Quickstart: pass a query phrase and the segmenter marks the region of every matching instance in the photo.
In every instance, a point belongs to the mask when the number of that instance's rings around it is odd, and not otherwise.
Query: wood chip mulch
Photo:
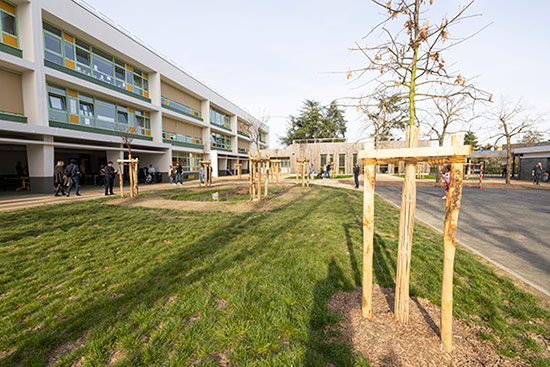
[[[361,287],[353,292],[339,292],[333,296],[328,305],[330,311],[344,316],[344,320],[340,322],[341,340],[351,346],[355,352],[363,355],[371,366],[396,367],[451,366],[455,367],[486,366],[497,367],[522,366],[524,362],[499,356],[491,342],[481,340],[477,335],[484,330],[477,326],[468,326],[459,320],[453,319],[453,351],[449,353],[442,352],[439,334],[440,310],[426,299],[411,297],[409,308],[409,324],[403,327],[395,320],[393,312],[394,290],[373,285],[373,317],[370,321],[361,316]]]

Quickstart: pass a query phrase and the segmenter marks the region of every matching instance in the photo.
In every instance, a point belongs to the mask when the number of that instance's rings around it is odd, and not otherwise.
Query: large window
[[[214,148],[222,149],[227,150],[231,150],[231,138],[227,136],[213,132],[211,134],[211,147]]]
[[[345,169],[346,169],[345,165],[345,161],[346,155],[342,153],[341,152],[338,156],[338,170],[339,174],[345,174]]]
[[[211,124],[212,124],[231,130],[231,118],[227,115],[224,113],[214,108],[210,108],[210,120]]]
[[[184,105],[178,102],[173,101],[164,97],[161,97],[161,102],[163,106],[167,106],[178,111],[182,113],[199,119],[202,120],[202,113],[190,107]]]
[[[148,74],[130,65],[125,63],[79,39],[47,23],[43,23],[44,42],[45,52],[45,59],[52,62],[95,78],[101,81],[142,96],[149,97]]]
[[[6,1],[0,0],[0,42],[7,45],[17,48],[19,47],[18,41],[18,37],[16,17],[16,6]]]
[[[138,110],[99,99],[74,91],[52,85],[47,85],[48,93],[49,119],[53,121],[76,124],[104,129],[123,133],[127,132],[131,134],[151,136],[150,120],[150,116],[148,112]]]
[[[172,164],[174,168],[178,162],[182,166],[183,172],[189,173],[192,172],[199,172],[199,163],[203,158],[202,154],[191,153],[177,152],[172,152]]]
[[[265,133],[261,132],[260,131],[260,135],[259,138],[260,142],[266,144],[267,142],[267,138]]]

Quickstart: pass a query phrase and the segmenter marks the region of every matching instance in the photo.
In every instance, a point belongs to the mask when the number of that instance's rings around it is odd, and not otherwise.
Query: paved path
[[[458,241],[462,244],[498,264],[519,278],[534,286],[546,295],[550,295],[550,190],[520,189],[486,189],[464,188],[458,227]],[[422,221],[439,230],[443,231],[444,204],[442,189],[434,187],[418,187],[416,217]],[[401,201],[401,187],[391,186],[376,186],[375,192],[398,206]]]

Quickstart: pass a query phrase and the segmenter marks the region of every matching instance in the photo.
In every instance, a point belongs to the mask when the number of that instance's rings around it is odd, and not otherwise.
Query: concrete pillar
[[[162,132],[162,115],[160,111],[151,111],[150,115],[151,123],[151,135],[153,139],[153,142],[160,143],[164,142],[163,141]]]
[[[208,157],[211,150],[211,143],[210,120],[210,100],[204,100],[201,104],[201,112],[203,120],[209,126],[202,129],[202,137],[204,148],[205,155],[203,158],[206,160],[211,158]]]
[[[212,173],[213,177],[219,177],[218,172],[219,168],[218,161],[218,153],[216,150],[212,150],[211,152],[210,150],[209,158],[207,158],[211,160]]]
[[[54,193],[54,183],[53,178],[55,161],[54,163],[54,149],[53,145],[49,145],[27,144],[27,157],[30,180],[31,190],[32,193]],[[45,136],[44,141],[49,142],[53,142],[53,137],[49,136]]]
[[[236,134],[235,136],[231,136],[231,149],[233,153],[238,153],[238,139]],[[238,117],[235,115],[231,117],[231,123],[232,133],[237,134]]]
[[[33,8],[37,8],[36,2],[19,2],[17,5],[17,24],[20,48],[23,52],[23,58],[32,62],[35,62],[35,55],[33,31],[34,31],[33,21],[34,17]],[[40,36],[42,31],[40,27]]]

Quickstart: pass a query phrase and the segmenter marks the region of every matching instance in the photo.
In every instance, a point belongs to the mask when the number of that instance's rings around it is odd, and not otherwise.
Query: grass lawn
[[[173,200],[202,201],[237,201],[250,200],[250,195],[248,192],[248,186],[241,186],[237,189],[233,188],[223,188],[207,190],[200,190],[178,189],[176,194],[173,190],[168,190],[166,197]],[[268,196],[276,195],[288,189],[288,186],[276,186],[270,185],[268,188]],[[262,196],[265,188],[265,185],[262,185]]]
[[[327,312],[327,303],[337,290],[350,291],[361,284],[362,193],[323,187],[313,187],[302,191],[307,199],[299,198],[278,209],[248,213],[188,212],[172,210],[104,205],[106,199],[42,207],[0,214],[0,366],[189,366],[218,366],[227,361],[239,366],[367,366],[363,358],[354,355],[348,346],[334,340],[334,328],[341,317]],[[456,316],[487,327],[482,337],[494,342],[502,354],[520,357],[534,365],[548,366],[549,362],[536,357],[543,347],[537,338],[550,338],[550,312],[541,308],[538,298],[519,290],[508,279],[500,277],[465,251],[457,249],[454,311]],[[416,225],[411,271],[411,294],[424,297],[439,305],[442,267],[442,237],[428,228]],[[374,262],[375,281],[385,287],[394,287],[399,212],[377,198]]]

